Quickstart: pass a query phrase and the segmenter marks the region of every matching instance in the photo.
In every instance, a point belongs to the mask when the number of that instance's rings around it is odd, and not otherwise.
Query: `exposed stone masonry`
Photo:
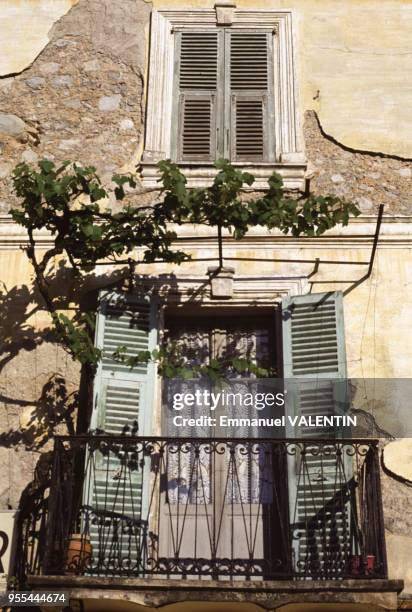
[[[54,26],[49,44],[29,69],[13,78],[0,80],[0,213],[7,213],[13,201],[11,197],[11,171],[19,161],[33,162],[44,157],[58,161],[69,159],[96,166],[103,179],[137,159],[143,124],[143,80],[146,46],[145,30],[150,16],[150,5],[141,0],[119,0],[98,2],[94,0],[83,0]]]
[[[313,111],[308,111],[305,116],[304,130],[307,156],[309,161],[308,168],[308,175],[312,177],[310,184],[311,190],[316,193],[329,193],[357,201],[363,213],[375,214],[380,204],[385,204],[385,214],[398,214],[407,215],[412,213],[412,160],[404,160],[389,156],[351,151],[335,142],[323,134],[316,115]]]
[[[32,163],[45,156],[58,162],[68,159],[95,165],[104,179],[125,167],[131,169],[138,164],[142,144],[144,117],[144,89],[146,69],[147,41],[151,4],[142,0],[82,0],[53,27],[48,45],[29,68],[17,76],[0,80],[0,213],[6,214],[15,201],[11,193],[11,173],[17,162],[24,161]],[[30,291],[25,287],[8,296],[0,292],[3,316],[0,320],[10,353],[0,365],[4,367],[0,384],[0,430],[3,434],[0,460],[4,468],[0,483],[0,508],[17,507],[22,490],[30,478],[43,447],[29,436],[49,418],[47,396],[40,414],[33,412],[46,385],[57,376],[64,378],[69,394],[77,388],[79,380],[78,368],[63,351],[49,344],[49,339],[40,332],[34,336],[22,314],[20,318],[16,304],[20,298],[24,312],[33,301]],[[358,201],[363,213],[375,214],[379,205],[384,204],[386,214],[411,215],[412,161],[389,156],[349,150],[324,134],[314,112],[309,110],[305,115],[304,132],[311,190],[315,193],[331,193]],[[410,489],[383,475],[386,527],[391,534],[410,534],[412,527],[410,512]],[[143,198],[147,203],[153,200],[153,193],[146,193]],[[25,449],[34,442],[35,448],[32,453]]]
[[[95,166],[105,179],[123,168],[133,169],[137,165],[141,150],[144,120],[144,79],[147,50],[146,43],[151,6],[143,0],[103,0],[80,0],[53,28],[50,34],[51,41],[29,69],[13,78],[0,80],[0,213],[7,213],[13,203],[11,192],[11,171],[19,161],[34,162],[43,157],[59,161],[70,159]],[[307,111],[305,118],[304,130],[311,190],[317,193],[331,193],[358,201],[363,212],[373,214],[381,203],[385,205],[385,214],[411,214],[412,161],[383,155],[352,151],[324,135],[313,111]]]

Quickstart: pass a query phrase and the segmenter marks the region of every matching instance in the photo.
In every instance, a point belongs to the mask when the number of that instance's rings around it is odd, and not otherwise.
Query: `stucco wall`
[[[13,201],[10,177],[13,168],[18,161],[34,162],[41,157],[57,160],[71,159],[96,166],[103,177],[111,176],[126,164],[135,167],[143,131],[145,54],[147,30],[150,16],[150,6],[142,0],[81,0],[49,30],[49,42],[35,61],[17,76],[0,80],[0,212],[8,212]],[[33,13],[26,13],[23,5],[18,5],[22,22],[29,18],[32,29],[36,23]]]
[[[228,244],[224,251],[226,256],[290,259],[290,263],[235,263],[236,277],[247,276],[256,279],[264,277],[296,279],[307,284],[306,278],[313,270],[313,263],[303,264],[293,260],[300,259],[351,262],[355,265],[321,264],[316,275],[310,277],[313,291],[349,290],[344,299],[347,358],[350,377],[381,378],[411,377],[412,349],[409,336],[405,331],[412,317],[412,296],[409,290],[412,265],[411,237],[408,223],[384,222],[372,276],[358,285],[353,285],[364,275],[371,248],[371,240],[374,224],[357,220],[345,230],[321,239],[303,243],[280,237],[254,236],[240,244]],[[24,253],[18,247],[0,251],[0,267],[2,271],[1,324],[4,351],[1,356],[0,391],[0,429],[3,434],[0,458],[5,468],[0,475],[0,505],[17,507],[23,487],[30,481],[40,453],[49,449],[43,434],[65,430],[70,419],[64,419],[64,409],[70,405],[65,399],[59,403],[61,396],[60,378],[66,388],[65,397],[76,390],[79,380],[79,369],[63,351],[57,349],[45,331],[49,322],[32,287],[32,274]],[[410,553],[410,534],[412,530],[412,491],[410,487],[384,474],[382,483],[383,489],[385,524],[387,531],[390,577],[406,579],[406,592],[412,592],[408,560]],[[396,433],[393,415],[400,402],[380,398],[362,389],[356,400],[356,407],[372,414],[380,427],[390,433]],[[171,266],[146,266],[144,272],[148,274],[174,274],[204,279],[208,262],[185,264],[179,268]],[[216,243],[212,239],[199,252],[189,247],[194,256],[207,257],[216,255]],[[60,287],[64,285],[69,299],[73,286],[70,277],[59,278]],[[409,422],[409,397],[403,397],[403,422]],[[409,457],[401,452],[397,468],[398,475],[408,471],[401,466]],[[100,280],[93,279],[89,286],[107,282],[110,272],[108,268]],[[12,242],[11,233],[17,230],[9,225],[2,240]],[[47,422],[51,427],[43,429]]]
[[[374,221],[358,220],[343,232],[335,232],[321,240],[309,240],[303,245],[298,241],[279,237],[252,236],[239,244],[229,242],[223,251],[227,257],[245,256],[271,259],[275,258],[291,260],[285,263],[235,262],[235,277],[245,276],[256,279],[267,277],[297,279],[314,292],[353,289],[344,296],[344,307],[348,371],[350,378],[409,378],[412,350],[409,336],[405,332],[412,317],[412,294],[408,289],[412,264],[411,237],[406,223],[384,222],[374,268],[370,278],[356,286],[356,282],[364,275],[371,248],[371,238],[365,240],[365,235],[373,235]],[[38,423],[31,412],[45,385],[54,375],[66,380],[68,392],[75,390],[79,377],[79,370],[62,351],[58,351],[43,332],[48,322],[32,291],[30,267],[22,250],[11,249],[0,252],[0,265],[7,297],[3,304],[3,332],[7,342],[0,379],[2,431],[15,432],[15,438],[9,435],[7,448],[2,449],[2,460],[9,468],[0,475],[1,504],[17,505],[20,491],[37,459],[37,451],[32,455],[24,451],[24,445],[36,439]],[[383,483],[386,525],[389,535],[390,549],[412,530],[411,489],[384,475]],[[400,434],[393,416],[400,405],[389,397],[379,403],[376,392],[363,390],[356,398],[355,406],[373,415],[380,427],[391,434]],[[147,274],[172,274],[176,276],[205,278],[208,262],[181,265],[144,266]],[[198,251],[192,248],[188,236],[188,250],[196,257],[216,257],[216,246],[213,238]],[[320,264],[317,274],[305,279],[313,270],[313,263],[303,264],[293,260],[317,258],[323,261],[350,262],[354,265]],[[408,422],[409,400],[407,396],[401,401],[401,418]],[[91,281],[89,286],[106,283],[110,273],[109,268],[100,279]],[[391,568],[391,577],[399,577],[399,564]],[[70,299],[72,284],[67,276],[65,286]],[[53,388],[48,395],[50,410],[53,405]],[[61,418],[58,427],[66,427],[66,422]]]
[[[409,33],[412,26],[412,3],[408,0],[393,0],[377,2],[373,0],[349,0],[343,3],[332,0],[254,0],[253,7],[257,9],[287,9],[293,11],[296,36],[296,57],[302,110],[314,109],[318,112],[325,131],[347,146],[358,149],[412,157],[412,149],[410,141],[406,134],[411,131],[411,115],[409,111],[412,93],[408,84],[412,66],[411,42]],[[167,0],[154,0],[155,8],[211,7],[215,2],[206,0]],[[238,8],[250,8],[251,3],[247,0],[237,0]]]
[[[58,160],[72,159],[96,166],[106,181],[114,171],[137,168],[143,146],[148,39],[151,4],[141,0],[81,0],[77,2],[57,2],[51,11],[48,1],[14,2],[7,0],[0,11],[0,18],[16,22],[0,43],[0,58],[8,57],[20,64],[2,68],[4,73],[17,72],[16,76],[0,79],[0,212],[8,212],[13,201],[11,175],[14,165],[21,161],[33,162],[42,157]],[[383,202],[387,214],[407,214],[411,208],[412,161],[397,157],[403,155],[411,156],[408,150],[412,125],[407,95],[411,95],[406,74],[411,55],[405,42],[409,31],[408,18],[410,5],[400,2],[389,4],[387,10],[371,1],[350,4],[353,10],[344,13],[339,3],[318,3],[296,2],[292,5],[295,30],[296,77],[301,102],[299,116],[302,124],[312,190],[333,193],[358,200],[363,212],[372,213]],[[396,43],[400,50],[395,54],[389,44],[397,23]],[[367,38],[359,23],[373,21],[373,27]],[[39,36],[34,44],[33,37],[24,34],[28,28]],[[382,70],[382,61],[391,64],[393,71]],[[211,3],[192,3],[196,7],[211,6]],[[167,6],[189,6],[170,1]],[[355,149],[377,151],[377,154],[360,152]],[[287,6],[276,2],[276,9]],[[379,54],[374,50],[379,43]],[[357,85],[352,82],[356,75]]]
[[[293,10],[296,35],[296,54],[302,111],[312,109],[318,111],[324,131],[349,147],[412,158],[412,146],[410,140],[412,95],[409,85],[409,77],[412,71],[412,53],[410,37],[412,26],[412,3],[408,0],[386,0],[379,2],[375,0],[349,0],[343,3],[332,0],[281,0],[275,1],[254,0],[253,6],[261,9],[284,8]],[[0,75],[18,72],[28,67],[47,42],[47,31],[77,0],[3,0],[0,15],[3,22],[0,50]],[[80,5],[95,7],[94,25],[98,26],[103,16],[117,20],[111,27],[123,32],[132,32],[133,22],[130,18],[134,10],[143,11],[143,0],[132,7],[132,2],[101,2],[99,8],[94,0],[80,0]],[[213,7],[212,1],[174,0],[160,2],[156,0],[155,7]],[[238,8],[251,6],[248,0],[237,0]],[[142,39],[145,30],[139,29],[138,39]],[[113,42],[118,45],[120,39],[114,35]],[[132,50],[126,42],[125,47]]]
[[[26,69],[49,42],[48,33],[53,24],[73,6],[78,0],[6,0],[1,4],[0,17],[0,26],[2,31],[0,61],[0,73],[2,77],[20,72]]]
[[[410,377],[412,348],[407,330],[412,319],[410,219],[397,216],[410,214],[412,177],[412,154],[410,135],[412,131],[411,49],[412,1],[347,0],[344,4],[335,0],[253,0],[254,8],[292,8],[295,30],[296,71],[302,122],[306,111],[304,130],[312,190],[335,193],[358,200],[364,213],[373,214],[382,202],[395,222],[385,224],[372,276],[344,296],[349,375],[353,377]],[[6,212],[14,202],[10,176],[15,163],[47,157],[58,161],[69,158],[96,165],[106,181],[113,171],[134,167],[140,158],[144,128],[147,52],[151,3],[140,0],[3,0],[0,11],[2,21],[0,97],[0,212]],[[0,429],[3,435],[0,459],[5,468],[0,475],[0,506],[17,506],[22,489],[31,478],[40,451],[47,449],[37,437],[37,427],[49,422],[64,379],[69,395],[79,386],[79,368],[51,342],[47,332],[48,322],[32,286],[32,273],[23,252],[18,247],[0,250],[0,321],[5,351],[0,357]],[[372,241],[364,238],[356,222],[350,229],[359,237],[340,241],[337,237],[321,242],[291,243],[281,239],[251,240],[242,247],[232,247],[231,253],[272,258],[346,260],[359,265],[321,265],[316,276],[311,278],[313,291],[349,289],[365,272]],[[404,554],[409,543],[404,536],[412,530],[410,489],[386,476],[384,481],[386,517],[392,559],[397,555],[396,547],[402,543]],[[314,265],[292,262],[281,264],[238,264],[235,275],[301,277],[311,274]],[[172,1],[154,6],[209,7],[214,3]],[[188,264],[177,272],[205,275],[207,264]],[[392,425],[389,410],[379,411],[380,425],[390,433]],[[56,427],[71,427],[63,411],[70,404],[65,397]],[[392,577],[402,577],[403,567],[394,560],[390,566]],[[177,271],[166,266],[144,270],[155,274]],[[365,397],[361,406],[372,412],[378,408]],[[201,257],[217,252],[214,245],[202,249]],[[62,277],[61,284],[70,292],[70,280]],[[238,7],[250,7],[246,0],[238,0]],[[151,201],[153,194],[141,194],[142,200]],[[373,219],[366,234],[373,234]],[[34,406],[40,407],[40,415],[33,412]],[[7,225],[4,236],[12,229]]]

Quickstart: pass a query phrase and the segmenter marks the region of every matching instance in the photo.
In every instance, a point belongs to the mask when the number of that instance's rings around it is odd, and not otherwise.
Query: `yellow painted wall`
[[[412,92],[410,86],[410,76],[412,72],[412,2],[408,0],[349,0],[342,2],[333,0],[236,0],[238,8],[275,9],[292,9],[295,32],[297,70],[302,112],[311,108],[318,112],[323,129],[340,142],[355,149],[377,151],[408,157],[412,157],[412,144],[408,134],[412,133]],[[208,0],[167,0],[154,0],[154,6],[158,8],[212,8],[215,2]]]
[[[405,330],[409,328],[412,320],[412,294],[410,290],[412,263],[412,249],[408,247],[398,248],[383,245],[378,248],[372,276],[351,290],[344,299],[348,370],[349,377],[382,378],[398,378],[411,376],[412,344]],[[232,244],[224,247],[225,257],[280,258],[291,261],[283,263],[241,262],[229,263],[235,267],[235,276],[245,275],[253,277],[266,276],[303,278],[313,271],[313,263],[299,263],[292,260],[300,259],[337,261],[336,265],[321,264],[316,275],[310,278],[313,292],[347,290],[366,273],[372,245],[359,246],[351,245],[317,247],[290,247],[284,240],[278,244],[254,244],[252,240],[242,247]],[[31,282],[32,272],[25,254],[20,249],[0,250],[1,280],[8,289]],[[210,262],[188,262],[179,267],[172,265],[146,265],[138,271],[147,274],[205,275]],[[187,249],[195,257],[216,257],[216,247],[211,245],[200,250]],[[40,325],[40,321],[45,322],[41,314],[37,311],[34,325]],[[340,265],[340,262],[351,262],[355,265]]]
[[[348,293],[344,299],[346,342],[349,376],[353,378],[388,378],[411,377],[412,361],[412,345],[409,332],[412,319],[412,294],[410,290],[412,263],[412,249],[401,241],[397,244],[387,239],[398,225],[390,222],[383,230],[382,244],[378,249],[372,276]],[[245,256],[290,259],[315,259],[353,262],[357,265],[320,265],[318,273],[311,278],[314,292],[348,289],[365,274],[366,266],[361,263],[369,260],[371,244],[362,245],[359,239],[339,246],[335,237],[333,244],[298,246],[296,242],[291,247],[283,238],[264,243],[252,240],[243,247],[239,244],[228,245],[224,250],[225,256]],[[31,284],[32,274],[24,252],[17,249],[0,250],[0,267],[3,286],[9,290]],[[261,276],[298,277],[309,275],[314,265],[292,262],[287,263],[235,262],[236,276],[244,275],[257,278]],[[390,578],[404,578],[406,582],[406,592],[412,592],[412,581],[409,562],[411,539],[388,532],[388,550]],[[410,399],[405,397],[400,401],[389,393],[375,409],[375,415],[381,426],[392,432],[397,423],[408,422],[410,411]],[[178,267],[169,265],[146,266],[145,272],[153,275],[170,273],[205,276],[209,262],[191,262]],[[1,381],[19,381],[19,365],[23,355],[19,355],[4,367]],[[25,324],[40,328],[47,324],[47,318],[43,312],[37,311]],[[216,246],[212,243],[192,252],[193,256],[212,257],[216,252]],[[57,366],[56,356],[52,345],[35,350],[44,350],[43,360],[49,353],[51,367]],[[44,375],[42,371],[37,372],[38,357],[35,351],[31,355],[32,365],[32,377]],[[399,465],[399,473],[410,470],[410,466]],[[21,393],[19,383],[13,388],[16,395]],[[358,405],[362,405],[364,398],[360,397]],[[372,408],[365,402],[365,408]]]
[[[411,327],[412,315],[412,293],[411,288],[412,250],[405,236],[397,242],[393,233],[400,224],[389,223],[384,226],[371,277],[357,285],[354,284],[365,275],[371,251],[371,242],[362,245],[361,238],[339,243],[339,238],[319,240],[312,247],[310,242],[292,241],[293,247],[285,238],[257,242],[253,237],[240,244],[228,243],[224,248],[224,256],[229,257],[243,257],[290,260],[283,263],[241,262],[229,262],[235,269],[235,276],[293,278],[305,279],[313,270],[314,264],[293,261],[305,259],[313,261],[317,258],[337,264],[320,264],[318,272],[311,277],[305,291],[319,292],[341,290],[347,293],[344,298],[344,308],[348,377],[355,379],[392,379],[411,378],[412,362],[412,345],[408,331]],[[407,435],[403,424],[408,422],[408,398],[378,380],[368,390],[380,419],[380,424],[387,431],[401,435]],[[1,289],[13,292],[32,283],[32,273],[30,265],[24,252],[17,249],[0,250]],[[155,275],[161,274],[192,275],[205,279],[209,262],[189,262],[178,267],[171,265],[158,265],[144,266],[137,272]],[[195,258],[216,257],[216,245],[213,238],[209,246],[205,244],[199,249],[182,246]],[[40,330],[48,324],[48,316],[37,307],[33,316],[23,322]],[[5,376],[13,366],[12,360],[3,372]],[[375,402],[376,398],[381,398],[381,402]],[[357,228],[357,221],[351,226]],[[362,407],[368,406],[362,401]]]
[[[410,136],[412,129],[412,91],[410,85],[410,76],[412,72],[412,0],[348,0],[344,2],[332,0],[237,0],[238,8],[275,9],[292,9],[295,32],[296,63],[302,111],[312,109],[317,110],[324,131],[349,147],[408,157],[412,157],[412,146]],[[2,34],[0,42],[0,75],[20,72],[29,65],[48,42],[47,34],[54,22],[64,15],[78,0],[3,0],[0,9],[0,23]],[[213,0],[154,0],[154,6],[160,8],[209,8],[214,6]]]
[[[296,68],[301,114],[308,109],[317,110],[324,131],[345,145],[358,149],[412,157],[412,87],[412,0],[237,0],[238,8],[289,9],[293,11]],[[401,241],[397,244],[381,243],[372,276],[349,293],[344,300],[349,377],[372,378],[411,377],[412,361],[411,323],[412,319],[412,249]],[[48,42],[48,33],[55,22],[67,13],[78,0],[2,0],[0,7],[0,75],[18,73],[30,65]],[[258,249],[252,243],[246,251],[237,247],[224,251],[229,255],[258,253],[260,257],[296,258],[368,261],[371,245],[361,246],[361,242],[339,249],[336,242],[325,246],[288,247],[286,243],[274,243]],[[17,247],[12,250],[0,250],[0,289],[12,291],[32,284],[31,270],[24,253]],[[365,273],[366,266],[321,265],[318,274],[312,278],[314,291],[346,289]],[[408,565],[410,554],[410,540],[399,536],[388,538],[391,578],[405,577],[412,593],[412,579]],[[274,264],[236,264],[236,274],[250,275],[301,276],[310,273],[314,266],[294,263]],[[36,371],[37,355],[40,351],[52,370],[57,360],[45,358],[51,348],[43,345],[27,355],[25,368],[34,382],[48,376],[47,363],[42,371]],[[28,382],[23,384],[17,358],[7,364],[2,373],[3,381],[17,381],[14,390],[16,395],[29,392]],[[169,266],[145,268],[146,272],[160,273],[205,274],[207,262],[200,264],[187,264],[177,269]],[[154,0],[156,8],[210,8],[215,3],[211,0],[165,1]],[[49,320],[42,310],[37,310],[24,324],[41,330]],[[394,413],[386,407],[386,416],[381,412],[382,424],[389,429],[393,426]],[[397,417],[399,423],[409,406],[401,405]],[[216,250],[204,248],[200,255],[205,257]]]
[[[78,0],[2,0],[0,7],[0,29],[2,34],[0,41],[0,75],[6,75],[20,72],[30,65],[48,42],[47,34],[54,23],[67,12],[73,5],[77,4]]]

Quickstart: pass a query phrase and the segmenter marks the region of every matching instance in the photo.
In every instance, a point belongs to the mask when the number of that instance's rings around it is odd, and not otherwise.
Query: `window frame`
[[[267,188],[267,180],[275,169],[283,176],[286,189],[303,189],[306,161],[303,149],[303,140],[299,118],[297,89],[295,83],[296,70],[293,49],[294,32],[292,26],[292,12],[287,10],[241,10],[235,9],[231,26],[224,25],[233,29],[258,30],[272,29],[274,33],[273,66],[275,121],[276,160],[267,162],[257,161],[234,161],[233,163],[251,171],[257,179],[252,188]],[[172,125],[174,108],[173,99],[175,63],[176,63],[174,33],[178,29],[212,28],[220,25],[217,18],[218,8],[194,10],[152,10],[147,103],[145,143],[141,164],[142,184],[147,187],[158,187],[158,171],[156,165],[158,161],[172,157]],[[184,161],[178,164],[185,173],[190,187],[208,186],[216,172],[212,161]]]

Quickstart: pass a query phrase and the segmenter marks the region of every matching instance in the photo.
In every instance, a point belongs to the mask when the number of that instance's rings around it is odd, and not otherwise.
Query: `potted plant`
[[[72,533],[69,538],[68,542],[65,566],[66,574],[80,574],[84,572],[90,562],[92,555],[92,547],[89,535],[82,533]]]

